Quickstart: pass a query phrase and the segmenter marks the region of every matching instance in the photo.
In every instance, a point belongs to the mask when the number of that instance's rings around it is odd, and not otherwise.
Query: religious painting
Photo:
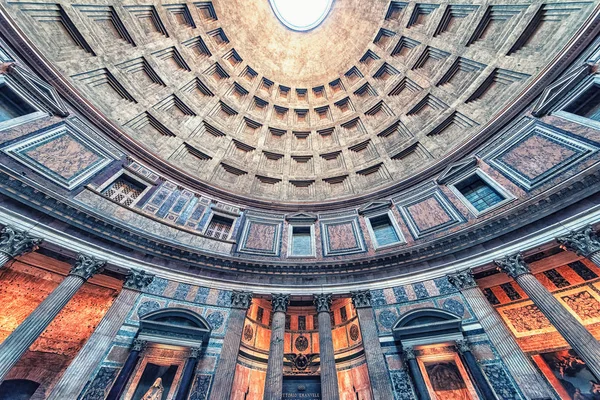
[[[422,372],[429,392],[432,399],[447,400],[473,400],[478,399],[476,391],[457,353],[444,354],[421,356],[417,359]]]
[[[600,400],[600,382],[598,382],[580,357],[572,350],[569,349],[539,354],[533,357],[534,360],[538,365],[548,380],[563,399],[578,400]]]

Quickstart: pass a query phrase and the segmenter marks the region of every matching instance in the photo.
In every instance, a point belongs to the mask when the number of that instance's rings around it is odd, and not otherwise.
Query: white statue
[[[162,379],[159,377],[149,389],[142,398],[142,400],[161,400],[164,389],[164,388],[162,384]]]

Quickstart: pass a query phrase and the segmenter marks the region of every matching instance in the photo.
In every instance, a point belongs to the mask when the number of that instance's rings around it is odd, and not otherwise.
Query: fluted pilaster
[[[353,304],[357,312],[370,381],[373,396],[373,400],[386,400],[393,399],[392,384],[381,347],[376,327],[375,315],[371,305],[371,293],[368,291],[351,292]]]
[[[263,400],[281,400],[283,387],[283,367],[285,323],[285,317],[289,303],[289,295],[281,294],[274,294],[272,298],[272,310],[273,314],[271,330],[271,337],[265,387]]]
[[[39,336],[59,313],[88,278],[102,270],[106,262],[97,260],[92,257],[80,254],[70,273],[52,293],[43,301],[32,312],[0,345],[0,381],[4,380],[7,374]]]
[[[336,365],[335,364],[334,351],[332,333],[331,316],[330,318],[332,300],[330,294],[318,294],[314,296],[314,303],[318,314],[319,334],[321,381],[321,398],[325,400],[339,400],[339,392]]]
[[[555,398],[548,387],[545,380],[539,373],[529,358],[525,355],[497,312],[490,304],[481,290],[477,285],[470,271],[466,270],[450,275],[447,277],[451,283],[460,290],[475,315],[524,395],[528,399]]]
[[[514,279],[533,302],[548,319],[561,335],[585,363],[598,380],[600,378],[600,345],[594,337],[572,313],[563,306],[537,278],[531,274],[529,267],[524,261],[521,254],[515,254],[496,261],[497,266]]]
[[[146,288],[152,281],[155,276],[132,268],[125,280],[122,290],[88,340],[64,373],[49,395],[49,400],[75,399],[80,394],[91,375],[104,356],[123,323],[127,315],[133,307],[142,290]]]
[[[43,239],[32,237],[26,232],[17,230],[9,226],[5,226],[0,232],[0,267],[4,266],[10,259],[21,256],[32,251],[36,250],[41,243]]]
[[[234,291],[232,295],[232,309],[228,319],[227,328],[221,352],[219,359],[212,389],[210,395],[210,400],[215,400],[226,399],[231,394],[234,380],[237,361],[246,314],[252,300],[252,294],[247,292],[238,292]]]

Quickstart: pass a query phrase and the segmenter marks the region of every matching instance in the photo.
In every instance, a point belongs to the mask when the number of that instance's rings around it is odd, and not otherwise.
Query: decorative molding
[[[469,269],[465,269],[467,270],[460,271],[456,273],[447,275],[448,281],[460,291],[474,287],[477,287],[477,283],[474,279],[472,271]]]
[[[392,204],[391,200],[383,200],[381,201],[374,201],[370,202],[366,205],[358,209],[358,214],[368,216],[376,213],[380,213],[385,210],[386,212],[390,208]]]
[[[471,351],[470,345],[466,339],[460,339],[455,341],[457,350],[462,354],[466,353]]]
[[[233,291],[231,298],[231,308],[241,309],[245,310],[249,308],[252,302],[253,294],[249,292]]]
[[[124,282],[123,287],[128,289],[135,290],[140,292],[144,290],[151,284],[155,277],[155,274],[150,274],[143,270],[133,269],[132,267],[129,271]]]
[[[352,302],[354,306],[356,309],[361,308],[366,308],[371,307],[371,303],[372,297],[371,292],[368,290],[365,290],[361,291],[355,291],[350,293],[351,295]]]
[[[199,359],[202,353],[202,348],[196,347],[192,347],[194,348],[190,348],[190,352],[188,358],[193,359]]]
[[[147,342],[146,340],[134,339],[131,349],[131,351],[135,351],[140,352],[144,351],[147,346]]]
[[[568,235],[559,237],[556,239],[563,249],[574,252],[579,255],[588,258],[592,255],[600,251],[600,239],[597,233],[592,226],[588,226],[578,231],[571,231]]]
[[[329,313],[331,312],[332,296],[331,294],[315,294],[314,297],[313,301],[317,311],[317,313],[325,312]]]
[[[290,295],[288,294],[272,294],[272,311],[275,312],[287,312],[287,310],[289,303],[289,299]]]
[[[2,230],[0,233],[0,252],[4,253],[13,258],[17,257],[36,250],[42,242],[43,239],[30,236],[27,232],[17,230],[7,225]]]
[[[416,356],[415,351],[413,346],[403,346],[403,355],[405,360],[415,360],[416,358]]]
[[[295,213],[287,215],[286,214],[285,220],[291,223],[314,223],[318,218],[316,214],[303,212],[297,212],[299,213]]]
[[[92,256],[89,256],[81,253],[77,255],[77,259],[70,272],[69,275],[79,276],[86,281],[103,270],[106,265],[106,261],[102,260],[99,260]]]
[[[440,175],[436,180],[438,184],[442,185],[454,180],[454,179],[463,174],[476,168],[479,160],[475,157],[470,157],[457,162],[452,164],[447,167]]]
[[[500,270],[504,272],[512,278],[514,279],[521,275],[526,274],[531,272],[529,266],[525,262],[521,252],[512,255],[508,255],[501,259],[495,260],[494,259],[494,263],[498,266]]]

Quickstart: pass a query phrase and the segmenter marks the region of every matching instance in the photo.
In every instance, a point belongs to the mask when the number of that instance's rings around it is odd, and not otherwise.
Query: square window
[[[30,114],[36,112],[36,110],[9,87],[5,82],[0,85],[0,123]]]
[[[381,247],[389,245],[400,242],[400,238],[395,227],[392,222],[388,214],[385,214],[369,218],[369,222],[373,233],[373,237],[376,243],[376,247]]]
[[[205,232],[206,235],[215,238],[224,240],[228,239],[231,229],[233,225],[233,219],[229,218],[218,215],[214,215],[211,220]]]
[[[495,189],[481,178],[478,174],[475,174],[456,184],[455,187],[474,208],[479,212],[481,212],[502,202],[505,198]]]
[[[132,206],[147,188],[148,186],[140,182],[127,174],[122,174],[117,178],[102,191],[103,195],[117,202],[126,206]]]
[[[291,245],[291,250],[290,255],[295,257],[308,256],[313,256],[313,243],[312,226],[292,226]]]

